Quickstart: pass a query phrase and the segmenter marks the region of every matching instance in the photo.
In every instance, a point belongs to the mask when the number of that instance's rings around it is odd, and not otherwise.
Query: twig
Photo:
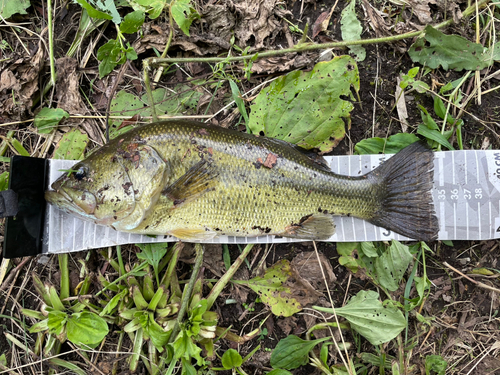
[[[448,262],[443,262],[443,265],[462,276],[479,287],[489,290],[499,293],[500,293],[500,289],[495,288],[483,283],[474,280],[460,271],[455,268],[447,263]]]
[[[49,49],[50,72],[50,85],[54,88],[56,81],[57,77],[55,69],[54,49],[53,38],[53,33],[52,4],[52,0],[47,0],[48,27]]]
[[[224,288],[229,282],[252,249],[255,244],[248,244],[243,250],[236,260],[226,272],[219,280],[212,289],[207,298],[208,305],[207,310],[210,309]]]
[[[169,25],[169,34],[166,46],[161,56],[161,58],[165,58],[166,57],[172,41],[173,37],[173,33],[174,31],[172,14],[171,7],[172,6],[168,5]],[[156,73],[154,79],[152,80],[156,83],[159,81],[163,72],[164,68],[163,66],[160,66]]]
[[[196,62],[217,63],[224,62],[228,63],[233,62],[249,60],[259,58],[272,57],[284,55],[289,53],[293,53],[309,51],[321,49],[336,48],[357,45],[365,45],[372,44],[389,43],[405,39],[417,37],[423,34],[425,30],[422,30],[386,37],[327,43],[317,44],[306,43],[297,45],[291,48],[261,52],[244,56],[196,58],[197,57],[179,58],[148,58],[143,62],[152,68],[164,64],[175,63]],[[480,0],[475,4],[470,6],[463,11],[463,18],[467,17],[473,13],[477,7],[487,4],[491,0]],[[453,19],[449,19],[433,26],[434,28],[439,29],[447,26],[453,23]]]
[[[32,259],[32,257],[25,257],[9,274],[5,279],[1,286],[0,287],[0,292],[7,287],[8,284],[11,283],[12,279],[15,277],[17,278],[16,274],[19,273],[26,263]]]
[[[109,99],[107,104],[106,115],[106,142],[109,143],[109,116],[111,104],[112,99],[125,72],[128,69],[129,65],[129,60],[127,60],[122,66],[116,78],[116,80],[112,88]]]
[[[200,270],[203,263],[203,259],[204,249],[201,244],[197,243],[195,246],[196,253],[196,257],[190,280],[188,284],[185,288],[183,292],[182,302],[176,320],[176,322],[169,339],[169,343],[173,342],[176,339],[180,329],[180,325],[183,319],[189,305],[190,298]]]

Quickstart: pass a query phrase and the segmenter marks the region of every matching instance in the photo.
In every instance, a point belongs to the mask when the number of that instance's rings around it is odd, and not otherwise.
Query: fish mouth
[[[44,192],[46,201],[64,211],[68,213],[80,216],[81,218],[95,220],[94,212],[97,206],[95,196],[87,191],[64,187],[56,183],[52,184],[53,190]]]

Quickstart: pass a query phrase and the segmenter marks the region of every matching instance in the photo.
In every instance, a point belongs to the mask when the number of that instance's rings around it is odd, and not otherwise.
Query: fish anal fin
[[[325,240],[331,237],[335,232],[335,223],[332,215],[317,213],[302,217],[298,223],[293,223],[285,228],[285,232],[280,234],[280,235],[285,237],[300,238],[312,240]]]
[[[209,230],[202,228],[180,228],[169,231],[168,234],[176,237],[182,240],[187,241],[204,241],[213,239],[216,235],[216,231]]]
[[[202,160],[189,169],[186,173],[173,183],[162,191],[162,194],[172,200],[175,208],[188,201],[196,198],[207,192],[214,190],[217,183],[216,177],[219,175],[213,164],[203,159]]]

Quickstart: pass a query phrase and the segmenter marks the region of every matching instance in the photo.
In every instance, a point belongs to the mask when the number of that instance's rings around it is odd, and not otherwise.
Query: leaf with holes
[[[265,274],[261,277],[256,277],[248,281],[242,280],[235,281],[239,284],[244,284],[256,292],[260,297],[263,303],[269,306],[275,315],[287,317],[292,315],[297,312],[302,310],[301,305],[294,296],[291,288],[284,286],[286,282],[293,277],[291,269],[290,262],[286,260],[281,260],[266,270]]]
[[[413,61],[434,69],[441,66],[445,70],[452,69],[459,70],[480,70],[493,64],[494,61],[499,59],[500,44],[495,44],[492,48],[488,49],[477,43],[474,43],[458,35],[447,35],[427,24],[424,36],[418,39],[411,47],[408,53]]]
[[[311,72],[292,72],[276,80],[267,88],[260,92],[251,108],[248,127],[254,135],[263,132],[266,136],[284,140],[306,149],[318,148],[322,152],[330,152],[346,135],[346,125],[350,127],[350,113],[354,107],[349,98],[353,99],[352,89],[357,93],[360,88],[358,69],[355,60],[348,56],[339,56],[330,61],[317,63]]]
[[[89,140],[87,133],[83,133],[78,129],[74,129],[63,135],[63,136],[56,146],[54,154],[54,159],[77,160],[83,159],[83,154]]]
[[[112,115],[119,116],[126,116],[132,118],[133,116],[142,114],[144,107],[144,103],[136,96],[125,91],[126,90],[120,90],[116,95],[111,102],[110,110]],[[134,127],[131,125],[120,127],[124,119],[110,119],[110,139],[114,138],[119,135],[124,133]]]
[[[347,6],[343,10],[341,16],[341,27],[342,39],[345,41],[360,40],[363,29],[361,24],[356,15],[355,7],[356,5],[356,0],[351,0]],[[366,57],[366,51],[364,47],[360,45],[349,45],[348,47],[351,53],[355,55],[355,59],[358,61],[364,61]]]

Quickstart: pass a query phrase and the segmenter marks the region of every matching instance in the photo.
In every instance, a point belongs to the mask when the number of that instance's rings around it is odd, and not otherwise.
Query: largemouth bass
[[[421,143],[412,144],[369,173],[355,177],[337,175],[320,161],[310,158],[307,152],[284,141],[252,135],[196,122],[175,120],[143,125],[117,137],[74,166],[72,171],[61,176],[45,194],[47,201],[65,211],[84,219],[122,231],[150,235],[172,235],[186,241],[204,241],[219,235],[244,236],[257,236],[267,234],[315,240],[326,240],[335,233],[334,215],[351,215],[414,239],[428,241],[437,239],[438,226],[430,191],[433,185],[433,153]]]

